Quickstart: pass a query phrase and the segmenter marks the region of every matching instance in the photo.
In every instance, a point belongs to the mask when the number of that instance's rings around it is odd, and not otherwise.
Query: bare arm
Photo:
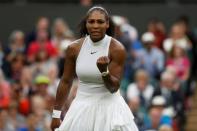
[[[66,51],[66,55],[65,59],[64,70],[63,75],[58,86],[56,97],[54,108],[54,109],[59,110],[61,110],[65,101],[67,98],[70,91],[70,87],[72,86],[72,82],[74,77],[75,71],[75,54],[74,50],[72,46],[68,46],[67,50]]]
[[[110,46],[110,63],[108,57],[103,57],[99,58],[97,62],[97,65],[101,73],[107,71],[107,67],[109,70],[109,74],[105,76],[102,77],[104,81],[104,85],[105,84],[107,89],[112,93],[116,92],[119,89],[122,76],[123,71],[124,69],[124,65],[126,57],[126,53],[124,47],[117,41],[113,39],[112,38],[112,42]],[[101,65],[98,64],[99,63],[101,63]]]
[[[78,43],[80,43],[80,39],[79,41],[76,41],[67,48],[65,58],[64,70],[63,75],[58,86],[56,97],[55,103],[54,106],[54,110],[60,112],[62,109],[64,104],[68,98],[69,93],[71,88],[73,79],[74,79],[75,71],[76,60],[80,47],[81,44]],[[59,115],[58,113],[58,117],[55,117],[52,119],[51,126],[52,131],[59,127],[61,122],[60,121]]]

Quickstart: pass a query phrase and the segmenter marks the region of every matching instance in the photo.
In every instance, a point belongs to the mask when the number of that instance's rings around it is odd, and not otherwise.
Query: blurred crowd
[[[137,29],[123,16],[111,16],[115,26],[115,38],[123,44],[127,52],[127,57],[122,81],[120,90],[133,113],[140,131],[152,130],[167,131],[183,131],[186,120],[186,113],[190,110],[192,103],[191,98],[195,85],[196,72],[195,67],[197,64],[195,60],[197,53],[197,36],[189,26],[189,20],[185,15],[179,18],[171,25],[170,29],[166,29],[165,24],[158,19],[154,18],[147,23],[147,31],[139,33]],[[12,31],[8,39],[9,43],[0,43],[0,131],[50,131],[51,113],[56,94],[57,86],[62,74],[65,60],[64,57],[67,46],[73,41],[77,39],[76,34],[69,27],[65,20],[61,18],[57,18],[53,21],[49,21],[48,17],[40,17],[32,31],[24,32],[21,29]],[[78,80],[77,77],[72,86],[68,101],[65,103],[63,117],[67,110],[77,91]]]

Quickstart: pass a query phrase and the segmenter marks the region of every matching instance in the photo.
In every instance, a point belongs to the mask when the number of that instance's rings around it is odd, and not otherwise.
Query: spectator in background
[[[183,111],[184,107],[183,109],[183,102],[182,104],[184,96],[182,91],[181,88],[180,82],[175,78],[177,78],[176,74],[171,73],[173,72],[168,71],[164,71],[161,75],[161,79],[159,87],[155,88],[155,90],[153,96],[153,97],[158,95],[162,95],[166,100],[166,104],[167,106],[171,106],[177,111],[181,111],[179,110]]]
[[[38,34],[36,34],[40,31],[44,31],[48,32],[49,35],[47,36],[49,40],[50,38],[50,29],[49,29],[50,27],[50,23],[48,18],[43,16],[39,18],[38,19],[38,20],[36,24],[35,29],[32,29],[34,30],[29,33],[28,35],[27,33],[26,40],[25,44],[26,42],[26,47],[28,48],[30,43],[31,43],[36,40]]]
[[[127,98],[129,105],[133,106],[132,105],[134,99],[134,104],[136,99],[139,99],[139,108],[140,106],[139,110],[144,113],[146,113],[147,110],[149,106],[150,102],[151,99],[153,94],[154,88],[153,86],[149,84],[149,77],[148,73],[144,70],[138,70],[136,73],[135,78],[135,82],[130,84],[129,84],[127,92]]]
[[[176,73],[173,73],[168,70],[164,72],[163,72],[161,76],[160,86],[154,90],[153,98],[155,96],[161,95],[165,98],[166,102],[166,106],[169,108],[171,108],[174,115],[172,116],[174,119],[173,123],[175,124],[173,125],[179,125],[179,127],[183,127],[185,118],[185,109],[184,104],[185,99],[183,90],[181,89],[181,85],[179,81],[177,79]]]
[[[25,126],[25,118],[19,113],[18,109],[18,105],[17,101],[13,100],[10,104],[8,110],[8,114],[7,121],[9,129],[9,131],[14,131],[18,130],[23,127]]]
[[[62,47],[66,48],[69,44],[74,38],[73,33],[70,29],[67,23],[61,18],[59,18],[55,19],[55,20],[52,27],[52,44],[54,44],[54,46],[58,49],[58,53],[59,53],[61,57],[62,55],[61,51],[64,51]]]
[[[55,19],[52,29],[52,45],[53,43],[56,48],[57,48],[58,52],[58,71],[59,69],[58,73],[58,77],[61,77],[63,72],[63,68],[65,60],[64,55],[65,57],[65,51],[68,46],[71,42],[72,41],[74,40],[74,35],[72,31],[70,29],[67,23],[61,18],[56,18],[58,19]]]
[[[35,62],[30,65],[30,71],[31,69],[33,79],[38,75],[42,74],[44,75],[48,75],[51,69],[51,67],[56,66],[57,66],[57,59],[55,59],[48,57],[47,52],[45,51],[41,51],[37,53],[35,57],[36,57]]]
[[[46,109],[50,111],[52,110],[52,106],[54,102],[54,98],[55,100],[54,96],[53,96],[47,91],[49,91],[48,87],[49,89],[50,80],[47,76],[43,75],[40,75],[36,76],[36,77],[34,81],[35,81],[35,88],[34,86],[35,90],[34,95],[37,95],[42,97],[46,102]]]
[[[25,34],[20,30],[16,30],[12,32],[9,38],[9,44],[5,47],[4,52],[4,59],[3,63],[2,68],[4,72],[6,77],[10,77],[11,64],[12,60],[16,57],[16,55],[20,54],[24,54],[26,51],[25,38]]]
[[[26,116],[29,114],[30,110],[30,105],[29,98],[23,96],[23,92],[22,88],[20,84],[20,81],[13,81],[11,84],[11,96],[10,94],[11,98],[11,102],[16,102],[17,104],[18,112],[23,115]]]
[[[51,114],[50,114],[48,109],[47,111],[47,106],[48,104],[44,97],[43,97],[39,95],[36,95],[31,98],[32,111],[32,115],[35,116],[36,121],[36,125],[33,126],[36,126],[37,129],[40,129],[40,131],[48,131],[50,130]]]
[[[7,55],[9,61],[11,58],[9,57],[11,57],[18,52],[23,53],[27,52],[26,51],[25,48],[26,50],[25,40],[25,36],[24,32],[23,32],[20,30],[14,30],[11,34],[9,38],[9,42],[8,46],[5,50],[5,52],[8,56]]]
[[[42,131],[42,130],[38,125],[38,120],[36,115],[32,114],[28,115],[26,122],[26,127],[22,128],[21,131]]]
[[[112,19],[115,25],[115,38],[121,42],[124,46],[128,54],[130,52],[131,46],[131,42],[132,42],[128,34],[127,34],[122,31],[122,27],[125,23],[126,25],[126,19],[123,17],[117,16],[113,16]]]
[[[175,69],[177,77],[184,83],[185,82],[189,79],[190,73],[190,61],[187,55],[186,54],[186,50],[183,45],[178,42],[174,44],[170,53],[170,55],[167,59],[166,64],[167,68],[169,66]]]
[[[112,19],[113,23],[114,21],[115,27],[115,38],[121,42],[125,48],[126,49],[126,53],[127,53],[125,65],[124,70],[123,77],[124,75],[123,79],[124,77],[123,83],[125,80],[125,83],[130,83],[128,82],[132,81],[134,72],[132,68],[132,62],[131,53],[132,41],[130,37],[129,32],[125,30],[123,32],[123,26],[127,25],[128,26],[127,20],[124,17],[120,16],[113,16]],[[121,86],[121,88],[123,92],[123,94],[126,90],[127,85],[123,86],[125,87]]]
[[[23,67],[26,65],[26,59],[24,54],[22,53],[17,53],[12,59],[10,63],[10,69],[6,77],[10,79],[10,81],[20,81],[20,79],[22,72]]]
[[[47,97],[48,95],[48,86],[50,82],[49,78],[47,76],[41,75],[39,75],[35,78],[34,83],[35,81],[36,94],[42,96],[43,97]]]
[[[176,23],[172,25],[169,38],[165,39],[163,45],[165,52],[169,53],[175,43],[179,42],[179,43],[186,51],[190,51],[192,47],[192,43],[191,42],[186,35],[186,31],[185,26],[182,26],[184,25],[180,23]]]
[[[33,63],[35,62],[38,56],[36,55],[40,54],[41,56],[44,55],[48,58],[53,58],[57,56],[57,50],[53,45],[51,41],[51,40],[48,39],[48,35],[49,35],[47,31],[43,30],[39,30],[37,33],[37,37],[36,40],[31,43],[30,43],[29,47],[27,51],[27,54],[28,62]]]
[[[154,34],[155,38],[154,45],[159,48],[162,49],[163,49],[163,45],[162,47],[163,42],[166,37],[166,33],[165,28],[163,22],[156,18],[154,18],[150,20],[148,24],[148,32],[152,32]]]
[[[29,115],[30,111],[30,103],[29,99],[33,93],[33,85],[32,87],[33,80],[32,73],[29,67],[27,66],[25,66],[22,70],[20,80],[18,83],[19,89],[18,89],[20,93],[20,98],[18,102],[19,104],[19,112],[25,116]]]
[[[153,80],[158,79],[160,75],[164,68],[164,55],[162,51],[158,48],[154,46],[155,38],[154,34],[150,32],[147,32],[142,35],[142,42],[144,46],[144,48],[140,50],[135,53],[134,64],[135,65],[133,65],[135,69],[145,69]]]
[[[29,97],[29,94],[30,96],[32,86],[33,78],[32,74],[33,74],[29,66],[25,66],[22,70],[20,79],[20,83],[22,90],[21,92],[23,97]]]
[[[164,97],[162,96],[156,96],[152,99],[148,115],[147,119],[146,117],[144,124],[145,122],[145,127],[144,131],[149,131],[149,130],[153,131],[157,131],[159,129],[160,125],[167,123],[170,124],[171,127],[171,120],[170,118],[167,120],[163,122],[162,123],[163,115],[163,110],[164,112],[166,102]]]
[[[184,15],[183,15],[179,17],[176,22],[177,23],[181,24],[185,30],[187,38],[191,41],[192,46],[191,50],[191,54],[189,55],[192,55],[192,60],[191,58],[192,62],[191,60],[192,64],[192,70],[191,68],[192,75],[191,73],[192,77],[195,77],[197,75],[197,71],[196,69],[197,63],[195,59],[196,57],[197,59],[197,37],[194,33],[192,29],[191,31],[190,25],[190,21],[188,16]]]

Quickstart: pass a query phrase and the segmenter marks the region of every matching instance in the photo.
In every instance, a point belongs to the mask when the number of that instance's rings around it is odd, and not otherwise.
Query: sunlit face
[[[63,22],[61,21],[57,21],[54,26],[54,30],[56,34],[57,35],[61,35],[65,33],[66,32],[66,28]]]
[[[177,39],[181,38],[185,36],[185,28],[184,30],[183,26],[179,25],[174,25],[171,30],[171,36],[173,39]]]
[[[15,35],[13,43],[14,42],[16,44],[20,44],[18,45],[22,44],[20,45],[24,44],[24,35],[19,32],[18,31]]]
[[[148,77],[144,74],[139,74],[136,78],[136,82],[139,90],[142,91],[145,89],[148,83]]]
[[[95,42],[101,40],[104,36],[106,32],[106,31],[109,27],[109,23],[107,19],[106,18],[105,14],[103,12],[96,10],[92,12],[91,12],[88,18],[87,17],[86,26],[87,30],[90,35],[91,39]]]

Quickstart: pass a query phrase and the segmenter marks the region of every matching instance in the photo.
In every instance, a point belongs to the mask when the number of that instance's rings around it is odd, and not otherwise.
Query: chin
[[[91,36],[92,41],[96,42],[102,39],[102,36]]]

